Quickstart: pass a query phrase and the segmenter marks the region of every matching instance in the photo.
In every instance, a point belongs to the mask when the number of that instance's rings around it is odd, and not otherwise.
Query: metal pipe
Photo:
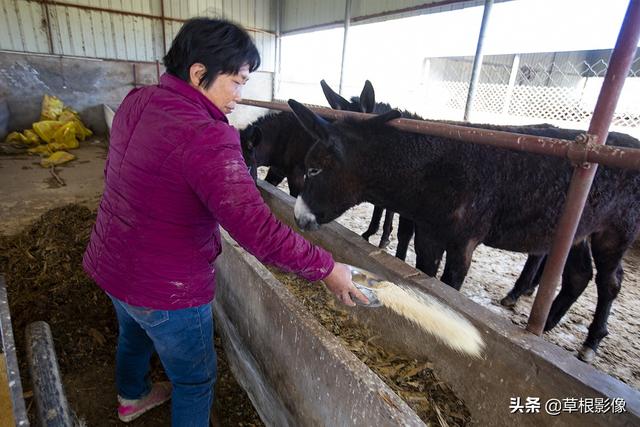
[[[272,89],[272,99],[275,99],[277,94],[279,90],[279,81],[281,74],[280,63],[281,65],[281,39],[282,1],[280,0],[276,0],[276,25],[275,46],[274,69]]]
[[[483,50],[485,34],[493,4],[493,0],[485,0],[485,4],[483,14],[481,25],[479,33],[470,82],[464,113],[464,121],[469,121],[469,117],[479,78],[483,60]]]
[[[407,119],[396,119],[387,123],[401,130],[453,139],[514,150],[539,154],[551,155],[567,159],[573,163],[581,163],[588,162],[597,163],[612,167],[640,169],[640,149],[624,148],[613,146],[607,146],[561,139],[521,134],[435,122]],[[376,116],[371,114],[335,110],[317,106],[310,109],[319,115],[335,120],[348,118],[362,120]],[[286,111],[292,111],[287,104],[244,99],[241,104],[270,109]]]
[[[549,261],[544,270],[526,329],[539,336],[543,331],[557,286],[560,280],[568,254],[574,239],[575,233],[597,169],[597,164],[589,167],[575,169],[570,185],[564,210],[560,219],[549,256]],[[595,139],[595,144],[604,144],[608,135],[608,131],[617,103],[636,51],[640,37],[640,0],[631,0],[628,7],[610,62],[589,127],[588,134]]]
[[[62,2],[53,0],[24,0],[26,1],[40,3],[48,3],[49,5],[67,7],[100,12],[104,12],[121,15],[154,19],[162,19],[162,17],[155,15],[138,12],[132,12],[86,5]],[[250,27],[243,27],[244,29],[251,32],[256,32],[274,35],[274,32],[267,30]],[[163,20],[183,23],[187,21],[187,19],[168,17],[165,16]]]
[[[508,112],[512,98],[518,74],[520,61],[520,54],[515,54],[514,57],[511,68],[509,81],[506,95],[505,96],[502,111],[503,116],[509,113]]]
[[[28,325],[26,329],[27,353],[29,370],[33,388],[37,417],[40,425],[50,427],[65,427],[73,425],[73,416],[68,404],[55,351],[54,343],[50,327],[45,321],[36,321]]]
[[[163,50],[162,57],[167,54],[166,34],[165,25],[165,15],[164,4],[164,0],[160,0],[161,11],[161,15],[160,20],[162,28],[162,40]]]
[[[9,424],[12,420],[15,426],[23,426],[28,427],[29,423],[23,395],[23,389],[19,369],[13,329],[6,285],[4,276],[0,273],[0,347],[4,355],[6,366],[7,380],[13,413],[13,417],[7,417]]]
[[[348,38],[348,31],[350,26],[351,8],[352,3],[351,0],[345,0],[345,12],[344,27],[343,42],[341,64],[340,71],[339,90],[339,94],[343,94],[343,88],[344,72],[346,57],[346,53]]]
[[[54,54],[53,40],[50,22],[49,10],[48,5],[48,1],[44,0],[43,3],[45,20],[47,32],[47,37],[49,49],[49,54]]]

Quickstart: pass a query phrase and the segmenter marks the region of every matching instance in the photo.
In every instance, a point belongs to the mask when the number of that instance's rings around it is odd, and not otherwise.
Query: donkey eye
[[[310,177],[317,175],[322,171],[322,169],[314,168],[309,168],[307,172],[307,175]]]

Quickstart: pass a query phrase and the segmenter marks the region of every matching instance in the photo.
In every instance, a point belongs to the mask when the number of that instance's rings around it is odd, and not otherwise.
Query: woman
[[[164,59],[166,70],[158,85],[131,90],[114,116],[105,174],[105,188],[99,207],[97,219],[83,262],[85,270],[113,300],[119,324],[116,370],[120,420],[127,422],[171,398],[172,425],[177,426],[208,426],[216,372],[211,305],[215,288],[215,269],[213,264],[221,249],[219,226],[224,227],[236,241],[260,260],[312,281],[321,280],[344,304],[353,305],[351,295],[367,303],[366,299],[352,284],[347,266],[334,262],[329,253],[309,243],[275,218],[262,199],[243,161],[238,132],[229,125],[225,115],[233,111],[249,76],[260,64],[259,53],[247,33],[235,24],[221,20],[199,18],[186,21]],[[149,360],[156,350],[171,382],[151,385],[149,378]]]

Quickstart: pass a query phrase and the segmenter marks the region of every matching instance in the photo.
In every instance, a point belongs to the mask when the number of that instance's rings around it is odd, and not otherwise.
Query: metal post
[[[345,12],[344,27],[343,44],[341,64],[340,73],[339,90],[339,94],[343,95],[343,84],[344,72],[346,56],[347,40],[351,17],[351,7],[352,3],[351,0],[345,0]]]
[[[508,114],[508,112],[512,97],[519,69],[520,59],[520,54],[515,54],[512,64],[508,86],[503,105],[502,114],[504,115]]]
[[[279,81],[281,73],[280,65],[281,63],[281,23],[282,13],[281,9],[282,5],[282,0],[276,0],[276,24],[275,47],[274,70],[272,90],[272,100],[276,98],[276,96],[279,91]]]
[[[162,40],[163,50],[162,57],[167,54],[166,34],[165,25],[165,17],[164,4],[164,0],[160,0],[161,12],[160,21],[162,29]]]
[[[467,99],[465,107],[464,117],[464,121],[468,121],[473,100],[475,95],[477,83],[478,83],[483,57],[483,48],[485,32],[488,22],[493,3],[493,0],[485,0],[485,3],[482,21],[477,44],[473,65],[472,72]]]
[[[546,265],[532,309],[527,328],[532,333],[540,335],[543,331],[557,286],[560,280],[563,270],[591,185],[597,169],[597,164],[592,164],[587,167],[576,167],[572,178],[564,210],[560,219],[549,256],[549,261]],[[621,92],[635,54],[640,36],[640,0],[631,0],[624,19],[610,62],[588,131],[589,138],[595,138],[595,143],[604,144],[608,135],[608,130]]]
[[[47,1],[43,1],[44,8],[44,12],[45,20],[47,31],[47,36],[49,51],[50,54],[55,54],[54,50],[52,33],[50,21],[49,9]]]

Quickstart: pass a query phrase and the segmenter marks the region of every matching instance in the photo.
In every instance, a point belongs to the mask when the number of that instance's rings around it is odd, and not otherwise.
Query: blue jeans
[[[213,388],[216,378],[216,356],[213,341],[213,321],[211,304],[184,309],[172,310],[155,310],[129,305],[110,295],[115,308],[119,325],[119,332],[116,359],[116,382],[118,394],[125,399],[139,399],[149,393],[151,385],[149,377],[151,355],[156,351],[172,384],[171,415],[173,427],[184,426],[194,427],[209,426],[210,411],[213,401]]]

